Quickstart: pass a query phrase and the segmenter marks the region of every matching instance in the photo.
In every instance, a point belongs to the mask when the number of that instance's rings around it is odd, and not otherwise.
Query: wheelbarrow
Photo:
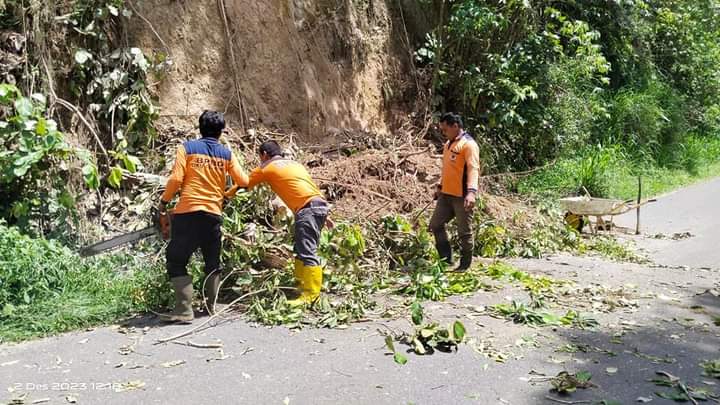
[[[598,229],[608,230],[612,230],[614,216],[620,215],[633,210],[638,210],[638,222],[637,231],[639,231],[639,208],[643,205],[656,201],[656,199],[636,200],[635,199],[625,200],[595,198],[587,195],[585,196],[563,198],[559,200],[560,205],[566,210],[565,219],[566,223],[580,232],[586,223],[590,226],[592,232],[596,234]],[[596,225],[593,229],[593,224],[589,221],[589,217],[596,217]],[[610,221],[606,222],[603,218],[605,216],[611,216]]]

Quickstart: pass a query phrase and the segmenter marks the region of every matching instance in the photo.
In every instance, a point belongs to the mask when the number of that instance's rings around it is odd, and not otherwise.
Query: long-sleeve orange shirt
[[[466,193],[470,191],[477,192],[479,184],[479,147],[473,138],[464,131],[458,137],[451,141],[447,141],[443,149],[443,159],[441,185],[441,192],[448,195],[460,197],[464,197]]]
[[[268,183],[272,189],[295,214],[303,207],[312,200],[316,198],[322,198],[322,194],[303,165],[293,160],[275,156],[250,172],[247,188],[250,189],[261,183]]]
[[[169,202],[180,189],[180,199],[175,209],[175,213],[184,213],[198,211],[203,211],[218,215],[222,215],[222,206],[226,184],[226,174],[230,174],[234,183],[242,187],[248,183],[248,177],[242,170],[236,158],[230,150],[215,139],[210,137],[205,137],[198,140],[187,141],[177,150],[175,163],[162,197],[162,201]]]

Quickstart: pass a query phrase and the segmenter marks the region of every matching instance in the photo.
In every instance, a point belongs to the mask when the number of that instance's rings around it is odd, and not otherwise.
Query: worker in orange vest
[[[224,114],[213,111],[204,111],[199,119],[199,128],[202,138],[185,142],[177,150],[174,166],[161,199],[159,209],[164,212],[168,203],[180,192],[179,201],[175,207],[172,219],[171,240],[166,250],[167,270],[175,292],[175,306],[172,311],[161,315],[163,321],[186,323],[194,319],[192,304],[193,290],[192,277],[187,274],[187,264],[194,251],[200,248],[204,259],[206,278],[204,282],[207,307],[213,313],[220,282],[220,268],[222,207],[225,196],[226,176],[230,175],[236,185],[247,184],[247,176],[242,170],[234,154],[217,140],[225,127]]]
[[[298,162],[283,156],[282,151],[278,143],[272,140],[262,143],[259,149],[261,165],[250,172],[247,190],[266,182],[295,215],[294,236],[294,248],[295,258],[294,273],[300,293],[298,298],[288,302],[292,305],[306,305],[311,304],[319,297],[322,285],[323,273],[317,253],[317,249],[321,231],[326,223],[332,227],[332,222],[328,219],[329,205],[303,165]]]
[[[448,265],[452,265],[452,250],[445,227],[448,222],[455,218],[459,235],[461,251],[461,260],[455,271],[464,272],[471,266],[473,249],[472,218],[472,212],[475,205],[479,182],[479,147],[475,141],[463,128],[462,118],[457,114],[447,113],[440,118],[440,129],[446,139],[443,149],[443,157],[441,181],[435,193],[437,203],[428,228],[434,235],[437,249],[440,256]]]

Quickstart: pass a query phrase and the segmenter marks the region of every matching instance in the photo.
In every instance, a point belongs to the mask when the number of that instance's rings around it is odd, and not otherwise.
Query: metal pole
[[[641,176],[638,176],[638,188],[637,203],[637,207],[636,211],[637,215],[636,222],[636,230],[635,234],[638,235],[640,234],[640,207],[642,192],[642,185]]]

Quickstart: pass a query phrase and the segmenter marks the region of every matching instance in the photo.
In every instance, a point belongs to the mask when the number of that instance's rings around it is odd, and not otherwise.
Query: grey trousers
[[[302,261],[305,266],[316,266],[321,264],[317,255],[317,249],[321,231],[325,223],[329,209],[327,203],[321,200],[315,200],[299,210],[295,215],[294,244],[294,252],[297,258]]]
[[[473,249],[472,230],[471,226],[472,220],[472,212],[467,212],[464,207],[464,198],[447,195],[441,193],[438,198],[436,206],[429,224],[429,230],[434,234],[436,245],[441,256],[446,258],[449,263],[451,260],[450,244],[446,230],[446,224],[455,218],[458,230],[458,236],[460,240],[461,250],[461,255],[471,255]]]

